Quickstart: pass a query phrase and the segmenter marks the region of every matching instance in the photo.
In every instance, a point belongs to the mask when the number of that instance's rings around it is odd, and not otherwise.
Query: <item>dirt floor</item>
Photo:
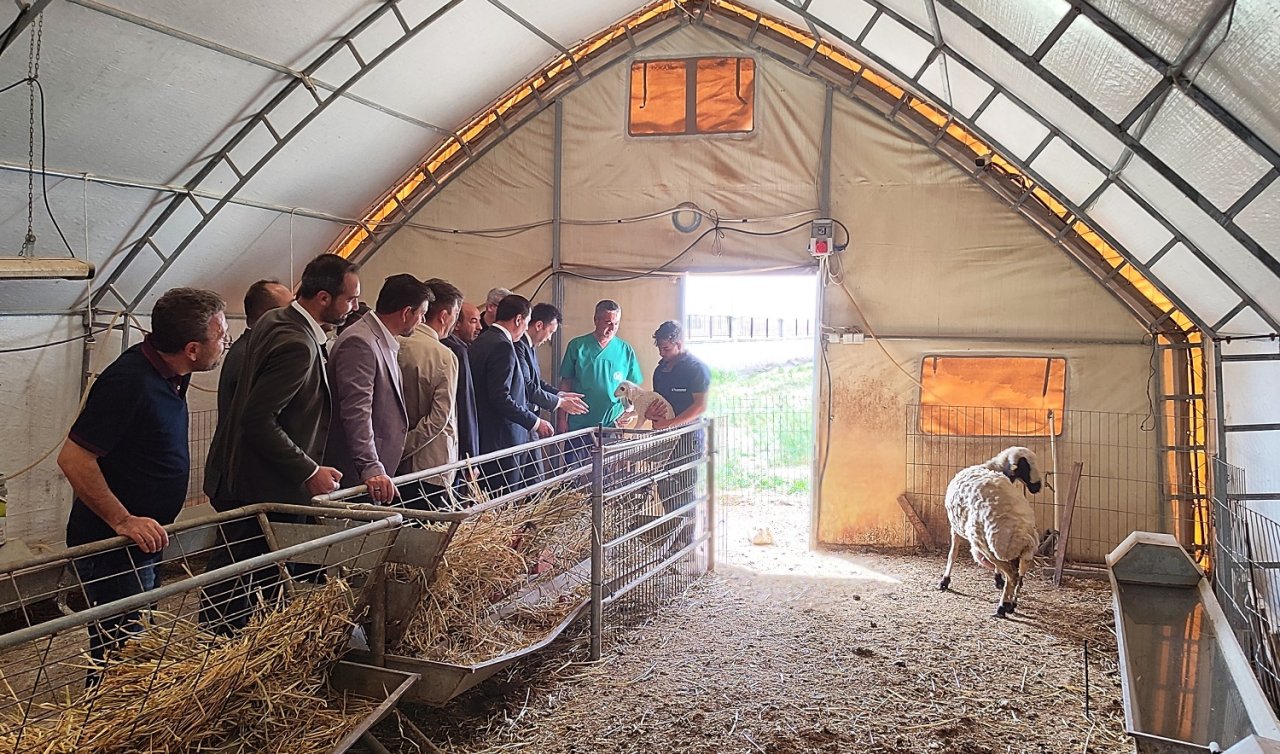
[[[936,589],[945,558],[934,555],[806,552],[801,528],[773,529],[776,545],[755,547],[744,540],[765,512],[807,522],[807,509],[781,513],[772,504],[767,511],[731,510],[731,564],[700,580],[683,596],[655,611],[649,624],[629,630],[607,646],[603,662],[589,665],[581,635],[558,644],[543,656],[494,679],[442,709],[414,709],[409,713],[441,750],[453,752],[923,752],[989,754],[1133,751],[1123,731],[1109,591],[1101,581],[1076,579],[1056,590],[1040,575],[1029,580],[1012,620],[992,618],[998,596],[989,574],[969,562],[958,567],[949,594]],[[1088,713],[1084,677],[1084,642],[1088,641]]]

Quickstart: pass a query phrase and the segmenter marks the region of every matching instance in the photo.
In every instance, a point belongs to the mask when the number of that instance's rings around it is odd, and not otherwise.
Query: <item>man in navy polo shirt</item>
[[[711,373],[704,363],[684,349],[682,329],[676,321],[664,321],[654,333],[654,343],[662,357],[653,374],[653,389],[671,404],[675,416],[665,416],[665,408],[654,402],[646,415],[655,430],[662,430],[692,422],[706,412]],[[696,494],[698,470],[694,468],[681,471],[658,483],[659,494],[668,512],[690,503]],[[701,454],[704,444],[703,430],[683,434],[677,441],[671,461],[672,468],[684,465]],[[690,543],[693,533],[690,519],[674,542],[676,546],[685,547]]]
[[[120,535],[131,539],[134,546],[76,560],[75,566],[91,606],[142,593],[156,586],[155,564],[169,539],[163,527],[173,522],[184,504],[189,475],[187,390],[191,373],[215,369],[229,344],[224,301],[214,292],[190,288],[172,288],[153,305],[152,332],[141,343],[126,350],[96,379],[59,455],[58,464],[76,493],[67,524],[67,546],[76,546]],[[137,614],[110,619],[89,627],[92,655],[99,660],[137,628]]]

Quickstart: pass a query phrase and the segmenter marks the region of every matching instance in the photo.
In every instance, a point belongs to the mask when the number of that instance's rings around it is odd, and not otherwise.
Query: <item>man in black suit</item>
[[[312,497],[339,489],[342,474],[336,468],[321,465],[327,441],[332,408],[325,363],[327,359],[325,325],[340,326],[356,306],[361,287],[354,263],[328,252],[312,260],[303,271],[297,297],[290,305],[266,313],[253,329],[227,420],[219,423],[208,456],[204,489],[215,509],[222,511],[257,502],[309,503]],[[247,622],[249,610],[245,583],[220,583],[206,590],[202,620],[214,621],[218,631]],[[220,528],[226,546],[216,550],[206,568],[210,570],[266,552],[262,534],[252,522],[237,522]]]
[[[511,295],[504,298],[497,307],[494,323],[479,335],[469,351],[471,369],[476,389],[476,406],[480,432],[480,450],[482,454],[506,449],[527,441],[531,433],[539,437],[551,436],[553,427],[528,408],[527,379],[516,353],[515,344],[525,333],[530,312],[530,303],[523,296]],[[489,491],[499,494],[522,486],[523,476],[519,457],[506,456],[484,466],[482,471]]]
[[[561,391],[543,379],[535,349],[551,340],[562,321],[562,314],[553,304],[539,303],[532,307],[526,334],[514,344],[528,383],[527,392],[530,410],[536,413],[542,409],[553,413],[561,408],[568,414],[582,414],[587,412],[587,407],[580,394]],[[541,476],[543,455],[541,447],[532,450],[522,462],[522,466],[529,470],[525,475],[527,480],[534,481]],[[532,441],[538,439],[531,434],[525,441]]]
[[[458,359],[458,379],[455,405],[458,441],[458,453],[460,459],[473,458],[479,455],[479,425],[476,417],[475,390],[469,359],[469,347],[479,335],[482,323],[480,310],[474,305],[462,302],[458,320],[451,335],[442,339],[441,343],[449,348]],[[460,474],[455,477],[455,487],[464,487],[466,481],[464,475]]]
[[[289,305],[293,297],[292,291],[275,279],[263,279],[252,284],[245,294],[243,301],[246,318],[246,329],[234,342],[224,358],[219,376],[217,399],[218,417],[221,423],[226,421],[244,360],[253,327],[261,317],[269,311]]]

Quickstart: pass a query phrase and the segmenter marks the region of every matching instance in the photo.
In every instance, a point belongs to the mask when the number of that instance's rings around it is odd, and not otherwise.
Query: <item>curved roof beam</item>
[[[718,0],[688,4],[701,6],[692,20],[821,79],[862,104],[870,103],[1022,214],[1117,296],[1143,325],[1158,330],[1186,331],[1194,326],[1209,331],[1209,324],[1196,317],[1177,298],[1158,285],[1146,267],[1115,251],[1123,246],[1095,228],[1084,212],[1068,205],[1050,185],[1010,157],[995,154],[988,146],[996,141],[965,120],[926,103],[805,31],[786,26],[753,10]],[[463,155],[459,145],[444,144],[381,200],[367,219],[365,229],[354,228],[335,244],[335,251],[364,262],[469,163],[472,155]],[[476,157],[502,141],[507,132],[496,133],[493,111],[479,115],[462,133],[471,135]],[[667,33],[682,19],[667,2],[667,11],[649,17],[646,27]],[[929,62],[913,74],[902,73],[866,50],[859,42],[841,39],[903,80],[918,82]],[[594,57],[583,62],[592,74],[621,58],[613,57],[602,64]],[[973,157],[986,156],[999,170],[975,169]],[[547,103],[540,97],[532,111],[521,115],[521,123],[539,113]],[[526,92],[543,80],[540,74],[511,91]],[[621,50],[625,55],[643,46],[633,42],[630,22],[623,22],[632,46]],[[500,99],[499,110],[512,102],[512,94]],[[1045,121],[1051,132],[1045,143],[1059,132]],[[1091,236],[1102,236],[1105,241],[1089,241]],[[524,104],[532,104],[532,97],[524,96]],[[941,52],[937,46],[929,59]],[[559,97],[569,88],[554,92]]]
[[[1137,119],[1132,113],[1120,122],[1113,120],[1091,101],[1048,69],[1032,54],[1027,53],[957,0],[934,0],[968,24],[1052,87],[1134,154],[1142,159],[1228,232],[1275,275],[1280,276],[1280,262],[1234,221],[1235,216],[1254,197],[1274,181],[1280,170],[1280,155],[1241,122],[1183,76],[1183,70],[1173,66],[1086,2],[1074,0],[1072,7],[1079,14],[1091,20],[1101,29],[1161,75],[1161,79],[1134,112],[1139,112],[1163,91],[1176,86],[1205,111],[1272,166],[1243,197],[1227,210],[1221,210],[1124,127],[1123,123]]]
[[[1090,152],[1062,131],[1060,127],[1007,89],[986,72],[946,45],[938,46],[932,36],[879,0],[865,0],[877,10],[857,37],[851,37],[802,8],[777,0],[795,12],[814,21],[825,33],[857,52],[859,56],[874,62],[877,67],[892,74],[901,82],[922,92],[931,91],[921,80],[934,59],[945,52],[947,61],[958,63],[993,89],[991,93],[970,117],[962,117],[947,105],[952,117],[989,144],[1000,144],[975,123],[997,96],[1005,96],[1049,131],[1045,139],[1024,161],[1011,160],[1024,172],[1046,187],[1077,216],[1084,219],[1115,248],[1123,250],[1123,245],[1089,217],[1088,208],[1110,187],[1116,188],[1160,223],[1173,237],[1148,264],[1138,263],[1132,254],[1126,254],[1130,263],[1150,280],[1156,279],[1148,267],[1180,242],[1246,305],[1250,306],[1272,328],[1280,330],[1280,322],[1262,307],[1160,211],[1112,172],[1112,167],[1092,156]],[[1094,168],[1102,172],[1105,178],[1092,195],[1078,205],[1067,200],[1063,194],[1028,166],[1053,137],[1061,139]],[[923,66],[915,72],[903,72],[865,46],[865,38],[881,14],[890,17],[911,32],[934,45]],[[1280,275],[1280,263],[1233,223],[1234,231],[1223,222],[1218,222],[1234,236],[1244,236],[1252,245],[1251,252]],[[1213,209],[1213,204],[1181,178],[1170,182],[1199,207]],[[1171,168],[1156,159],[1144,146],[1133,150],[1162,174],[1173,172]],[[1084,102],[1088,113],[1110,125],[1109,132],[1119,128],[1090,103]],[[1212,334],[1231,317],[1215,323],[1199,322],[1200,328]],[[1055,86],[1074,95],[1073,103],[1084,98],[1054,76]],[[934,0],[949,10],[956,0]],[[1007,44],[1017,50],[1023,58],[1032,58],[1006,38]],[[1246,194],[1245,200],[1265,187],[1265,183]],[[1002,146],[1001,150],[1007,158],[1013,153]],[[1192,310],[1179,302],[1179,307],[1188,313]],[[1068,24],[1073,15],[1069,12],[1063,22]],[[1177,301],[1176,297],[1166,290],[1164,294]],[[1129,142],[1136,141],[1124,133]],[[1055,37],[1051,32],[1046,42]]]
[[[187,193],[174,196],[140,239],[134,242],[92,297],[91,306],[100,307],[109,295],[128,311],[134,311],[173,263],[226,204],[279,152],[335,101],[341,97],[366,74],[444,15],[463,0],[450,0],[418,24],[410,26],[394,2],[383,3],[327,49],[298,76],[294,77],[219,150],[205,164],[186,185]],[[311,82],[313,74],[337,54],[346,52],[354,61],[354,72],[326,98]],[[370,58],[362,57],[356,44],[362,33],[387,14],[393,14],[399,28],[399,36]],[[313,102],[313,108],[288,128],[274,124],[270,118],[292,94],[305,87]],[[149,249],[159,260],[159,268],[134,291],[122,291],[116,285],[136,259]],[[228,171],[237,181],[212,206],[206,207],[198,199],[197,189],[216,171]],[[239,153],[236,149],[252,135],[271,144],[262,155],[249,146]]]

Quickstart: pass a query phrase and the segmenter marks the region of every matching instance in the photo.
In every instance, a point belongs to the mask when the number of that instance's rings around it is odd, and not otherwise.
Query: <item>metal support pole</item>
[[[821,467],[825,444],[830,442],[830,438],[823,435],[825,413],[819,408],[822,401],[823,364],[826,357],[823,340],[823,328],[825,301],[825,289],[828,277],[828,258],[821,258],[818,263],[814,313],[813,354],[814,374],[812,392],[812,409],[813,437],[811,466],[809,547],[814,550],[819,546],[818,529],[823,478],[825,469]],[[819,212],[824,217],[831,217],[831,174],[834,89],[827,87],[824,94],[824,114],[820,151],[819,182]],[[828,383],[827,390],[831,390],[833,386]]]
[[[591,622],[590,659],[597,662],[602,654],[603,618],[604,524],[603,435],[598,429],[593,435],[592,472],[591,481],[592,530],[591,587]]]
[[[562,214],[563,120],[563,101],[558,99],[553,104],[554,127],[553,134],[552,196],[551,254],[552,302],[557,309],[563,312],[565,291],[563,277],[559,274],[562,266]],[[553,376],[552,383],[558,384],[562,358],[563,334],[558,327],[552,338],[551,368]]]
[[[717,552],[717,535],[718,537],[715,475],[716,459],[716,418],[710,418],[707,423],[706,459],[707,489],[706,509],[708,532],[707,548],[708,560],[708,572],[714,572],[716,568]]]
[[[1054,478],[1053,493],[1054,517],[1054,529],[1061,534],[1062,528],[1062,513],[1058,489],[1060,485],[1058,474],[1058,451],[1056,438],[1057,434],[1056,417],[1055,412],[1051,409],[1048,413],[1051,470]]]

